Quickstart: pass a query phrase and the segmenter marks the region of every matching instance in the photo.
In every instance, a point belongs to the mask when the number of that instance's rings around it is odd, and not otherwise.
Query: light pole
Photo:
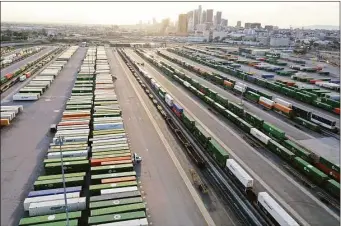
[[[62,136],[58,136],[56,140],[55,139],[55,144],[58,145],[59,145],[61,158],[61,162],[62,176],[63,184],[64,194],[65,208],[67,223],[66,225],[69,226],[69,222],[68,207],[66,193],[65,179],[64,172],[64,166],[63,159],[62,146],[65,141],[65,138]]]

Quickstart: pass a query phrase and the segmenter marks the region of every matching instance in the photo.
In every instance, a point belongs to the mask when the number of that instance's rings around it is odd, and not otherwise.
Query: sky
[[[159,22],[165,18],[169,18],[173,21],[177,20],[179,14],[184,13],[197,8],[201,4],[203,9],[214,9],[214,15],[216,11],[222,11],[222,18],[227,19],[229,26],[235,26],[238,20],[242,21],[242,25],[246,22],[259,22],[263,25],[275,25],[282,28],[297,27],[313,25],[332,25],[339,26],[339,18],[340,2],[199,2],[95,2],[1,2],[1,21],[12,22],[76,23],[85,24],[112,24],[121,25],[136,24],[141,20],[144,22],[152,21],[153,17]]]

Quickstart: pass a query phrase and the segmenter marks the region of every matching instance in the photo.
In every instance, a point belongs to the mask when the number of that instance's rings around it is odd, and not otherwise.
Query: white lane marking
[[[144,101],[137,91],[137,89],[131,80],[129,74],[118,58],[116,54],[113,54],[119,63],[126,74],[126,76],[129,82],[133,88],[136,94],[147,114],[154,127],[166,149],[172,160],[185,184],[193,198],[203,216],[205,220],[209,226],[215,226],[215,224],[213,220],[204,205],[204,204],[197,193],[190,181],[176,157],[168,142],[167,141],[158,125],[154,119],[151,113],[147,107]]]
[[[293,209],[268,185],[250,168],[228,147],[218,138],[216,137],[214,133],[209,130],[199,119],[195,117],[195,115],[188,110],[184,104],[180,102],[177,98],[173,96],[173,97],[192,117],[201,124],[210,135],[233,156],[234,159],[238,162],[256,179],[261,183],[263,187],[281,203],[283,207],[287,209],[296,219],[300,221],[305,225],[310,225]],[[199,107],[210,116],[214,120],[222,126],[237,138],[241,142],[245,144],[252,151],[272,167],[279,173],[315,202],[322,208],[336,219],[339,221],[339,217],[325,205],[315,197],[311,193],[301,186],[295,181],[275,165],[258,152],[244,140],[241,138],[233,131],[223,123],[219,120],[215,118],[213,114],[200,106],[194,99],[192,102]],[[170,82],[173,86],[186,96],[183,90],[180,89],[176,86]],[[151,65],[150,68],[161,76],[164,76],[155,69]],[[163,88],[168,92],[171,93],[164,86]],[[155,77],[153,78],[157,81]]]
[[[185,70],[184,72],[193,76],[189,76],[200,81],[205,81],[206,83],[207,84],[215,89],[221,93],[219,94],[224,96],[222,97],[229,98],[230,95],[232,99],[234,95],[228,92],[222,88],[213,84],[197,75],[194,73],[186,69],[184,69],[171,61],[166,59],[166,61],[180,70],[180,69]],[[270,118],[275,119],[278,121],[279,126],[284,126],[282,127],[288,126],[289,128],[290,129],[296,131],[294,132],[298,132],[298,131],[306,136],[312,138],[310,139],[314,139],[317,138],[309,134],[308,133],[298,129],[292,125],[280,120],[275,116],[265,111],[260,111],[261,113]],[[258,108],[252,104],[248,102],[246,102],[247,107],[250,108],[251,106],[251,110],[254,112],[257,112]],[[166,58],[161,57],[163,61]],[[159,56],[155,53],[154,54],[156,55],[153,56]],[[252,109],[253,107],[254,109],[254,110]],[[295,140],[297,139],[292,139]]]

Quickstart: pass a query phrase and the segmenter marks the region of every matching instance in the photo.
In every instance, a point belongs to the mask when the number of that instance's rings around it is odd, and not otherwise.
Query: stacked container
[[[19,106],[1,106],[1,126],[6,126],[10,125],[10,122],[15,118],[17,114],[23,111],[23,106],[21,105],[17,105]]]
[[[28,212],[29,217],[25,217],[20,221],[19,225],[60,225],[65,224],[66,219],[64,194],[66,195],[68,209],[69,225],[78,225],[83,210],[86,210],[86,197],[84,197],[85,180],[86,174],[89,169],[88,148],[88,140],[90,132],[90,118],[91,114],[93,93],[90,91],[87,96],[80,96],[73,92],[71,96],[66,103],[66,108],[62,114],[62,118],[55,128],[56,132],[52,142],[48,148],[46,157],[44,161],[44,166],[45,174],[38,177],[34,184],[34,191],[30,192],[24,202],[24,210]],[[63,164],[65,181],[66,193],[64,192],[61,165]],[[79,86],[79,82],[82,78],[78,74],[75,86]],[[61,147],[58,142],[59,137],[64,139]],[[79,105],[84,107],[77,108]],[[92,84],[92,81],[87,82]]]
[[[17,101],[28,100],[38,100],[41,96],[51,85],[54,80],[58,75],[67,62],[76,51],[77,51],[78,47],[76,48],[71,47],[62,54],[63,55],[67,54],[65,53],[71,54],[69,58],[65,60],[61,61],[57,61],[52,64],[48,67],[42,71],[41,70],[40,74],[33,78],[24,88],[20,89],[18,93],[13,96],[13,100],[19,100]]]
[[[90,174],[91,180],[89,189],[90,193],[90,201],[89,205],[90,211],[90,215],[88,221],[89,225],[101,225],[111,223],[110,225],[148,225],[146,217],[146,207],[141,196],[138,186],[136,174],[134,168],[126,134],[124,128],[121,116],[121,112],[114,89],[113,78],[110,73],[109,66],[105,52],[104,47],[98,47],[97,51],[96,70],[96,78],[94,94],[93,121],[93,128],[92,137],[90,140],[92,153]]]

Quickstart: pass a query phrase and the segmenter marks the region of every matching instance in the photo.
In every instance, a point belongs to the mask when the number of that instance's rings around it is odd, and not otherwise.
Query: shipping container
[[[20,226],[25,226],[38,225],[38,224],[42,226],[50,222],[55,222],[64,223],[65,226],[66,217],[66,213],[58,213],[60,214],[47,215],[32,217],[25,217],[20,220],[19,225]],[[69,212],[68,215],[69,220],[78,219],[81,217],[81,211],[77,211],[75,212]]]
[[[252,128],[250,132],[251,134],[252,135],[263,143],[267,145],[269,141],[271,138],[267,136],[263,133],[257,129],[256,128]]]
[[[239,185],[240,183],[242,190],[252,189],[253,187],[253,180],[247,172],[233,159],[227,159],[226,162],[226,168],[230,176],[231,174],[232,178],[237,179]]]
[[[229,153],[216,141],[214,139],[210,139],[207,146],[207,150],[221,167],[225,167],[226,161],[229,157]]]
[[[295,157],[293,161],[293,163],[296,167],[299,170],[303,173],[318,185],[322,185],[327,179],[328,181],[328,176],[310,164],[299,157]]]
[[[104,215],[96,216],[91,216],[88,221],[89,225],[97,225],[107,223],[118,222],[130,220],[135,219],[139,219],[147,217],[145,211],[134,211],[136,212],[121,213]]]
[[[290,151],[286,148],[281,145],[275,141],[271,139],[268,144],[269,149],[277,155],[289,162],[293,161],[292,160],[295,156],[295,154]]]
[[[258,129],[261,129],[263,125],[264,121],[265,120],[263,120],[257,116],[249,112],[245,111],[244,112],[245,120],[252,125]]]
[[[267,134],[279,140],[284,140],[285,138],[285,132],[284,132],[278,128],[270,124],[271,123],[264,122],[263,125],[262,130]]]

